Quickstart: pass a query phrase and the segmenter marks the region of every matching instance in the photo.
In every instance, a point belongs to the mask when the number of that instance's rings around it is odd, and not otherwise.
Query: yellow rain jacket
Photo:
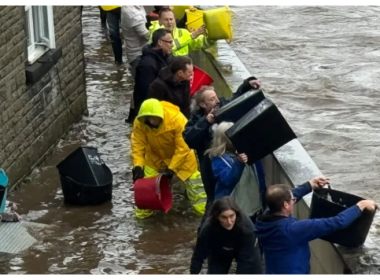
[[[115,9],[119,7],[123,7],[121,6],[99,6],[105,11],[110,11]]]
[[[197,163],[194,151],[190,149],[183,139],[182,133],[187,122],[186,118],[180,111],[178,107],[168,102],[155,99],[148,99],[142,104],[137,117],[134,122],[133,132],[131,137],[132,155],[133,166],[138,166],[142,167],[146,165],[160,171],[163,161],[169,169],[173,170],[180,179],[184,181],[191,177],[197,170]],[[158,129],[152,128],[145,123],[145,116],[156,116],[163,119]]]
[[[211,46],[214,42],[208,42],[207,38],[203,35],[198,36],[196,39],[192,39],[191,34],[188,30],[175,27],[173,31],[173,39],[174,39],[172,51],[174,56],[187,56],[190,50],[200,50],[203,48],[207,48]],[[159,24],[159,21],[153,21],[150,25],[149,30],[151,34],[150,43],[151,41],[153,32],[159,29],[164,28],[164,26]]]

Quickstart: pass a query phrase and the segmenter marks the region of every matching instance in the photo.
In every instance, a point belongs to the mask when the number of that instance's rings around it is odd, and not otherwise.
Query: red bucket
[[[149,178],[145,178],[139,179],[135,182],[134,186],[135,202],[136,206],[140,209],[144,209],[164,211],[166,213],[171,209],[173,198],[171,190],[170,181],[165,176],[159,175],[157,177]]]
[[[209,86],[212,82],[213,84],[213,80],[206,72],[199,68],[195,66],[194,67],[194,74],[192,80],[190,81],[191,85],[191,89],[190,93],[192,97],[198,90],[199,90],[201,86]]]
[[[159,17],[159,15],[154,13],[153,10],[150,14],[151,17],[154,17],[158,19]]]

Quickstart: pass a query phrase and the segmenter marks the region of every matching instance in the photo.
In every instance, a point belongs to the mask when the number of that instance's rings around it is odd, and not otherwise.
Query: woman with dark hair
[[[225,196],[214,202],[211,208],[210,215],[202,227],[198,236],[196,247],[191,260],[190,274],[200,274],[204,260],[208,257],[208,274],[228,274],[233,258],[237,263],[236,274],[262,274],[262,268],[260,254],[257,239],[254,232],[254,226],[252,222],[239,208],[232,197]]]

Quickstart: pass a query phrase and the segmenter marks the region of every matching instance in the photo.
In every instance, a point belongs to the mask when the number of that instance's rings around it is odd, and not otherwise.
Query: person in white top
[[[121,23],[122,33],[123,39],[125,43],[125,49],[132,76],[135,77],[135,70],[138,64],[139,59],[142,53],[142,49],[147,43],[149,39],[150,34],[145,25],[146,23],[146,12],[143,6],[122,6],[121,15]]]

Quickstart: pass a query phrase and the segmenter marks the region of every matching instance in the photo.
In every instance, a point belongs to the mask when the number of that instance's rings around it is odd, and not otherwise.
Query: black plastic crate
[[[296,136],[287,122],[273,102],[266,98],[246,114],[230,128],[226,132],[227,137],[229,138],[239,153],[245,153],[248,157],[248,164],[252,164],[260,160],[273,152],[296,137]]]
[[[312,201],[310,211],[310,219],[323,218],[328,218],[333,217],[350,207],[357,204],[360,201],[365,199],[348,193],[335,190],[323,188],[324,189],[315,189],[313,192]],[[336,231],[334,233],[321,237],[320,239],[347,247],[354,248],[359,247],[364,244],[375,216],[375,212],[364,210],[359,218],[357,218],[354,222],[344,229]]]
[[[96,148],[90,147],[80,147],[61,162],[57,167],[60,177],[61,185],[65,201],[66,204],[87,205],[97,205],[112,199],[112,186],[113,176],[111,171],[101,159]]]
[[[251,90],[237,98],[233,100],[224,106],[219,109],[214,113],[216,121],[219,123],[224,121],[229,122],[236,122],[247,113],[265,99],[264,93],[260,90]]]

